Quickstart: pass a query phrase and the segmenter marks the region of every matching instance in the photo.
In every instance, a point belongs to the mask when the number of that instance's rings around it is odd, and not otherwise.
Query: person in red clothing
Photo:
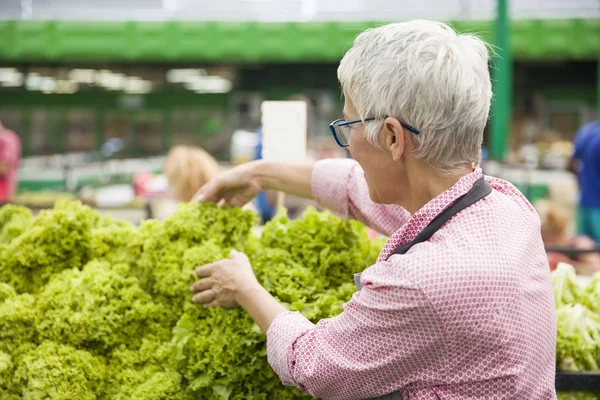
[[[0,121],[0,204],[9,202],[15,193],[17,186],[17,171],[21,155],[21,145],[20,140],[16,133],[4,127]]]

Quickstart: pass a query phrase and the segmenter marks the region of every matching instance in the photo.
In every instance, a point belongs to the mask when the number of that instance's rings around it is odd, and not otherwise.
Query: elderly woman
[[[286,311],[257,281],[246,256],[233,251],[231,258],[198,268],[196,273],[201,279],[192,286],[195,301],[209,307],[243,307],[267,334],[268,361],[284,383],[324,399],[555,399],[555,313],[548,266],[540,233],[540,221],[530,203],[509,183],[483,175],[478,165],[482,141],[492,95],[488,67],[488,53],[484,42],[471,35],[458,35],[444,24],[424,20],[385,25],[362,33],[340,63],[338,74],[345,96],[344,118],[330,124],[336,141],[350,150],[354,160],[326,160],[304,165],[258,162],[243,165],[213,179],[196,194],[200,201],[224,201],[240,207],[265,188],[315,199],[343,217],[355,218],[390,236],[376,263],[356,278],[357,290],[340,315],[314,325],[299,313]]]

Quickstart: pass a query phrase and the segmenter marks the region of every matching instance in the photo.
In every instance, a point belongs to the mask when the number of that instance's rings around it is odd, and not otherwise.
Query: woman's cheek
[[[348,150],[349,150],[353,158],[354,159],[360,163],[364,152],[364,142],[359,136],[359,134],[354,134],[350,137]]]

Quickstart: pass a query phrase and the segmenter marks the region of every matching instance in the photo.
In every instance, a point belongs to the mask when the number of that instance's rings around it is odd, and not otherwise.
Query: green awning
[[[352,43],[355,36],[363,30],[382,23],[362,22],[261,23],[257,22],[89,22],[62,21],[0,21],[0,62],[231,62],[238,63],[261,62],[337,62]],[[565,59],[594,60],[600,51],[600,19],[564,19],[560,20],[517,20],[511,22],[512,28],[511,46],[515,60],[561,60]],[[487,41],[491,41],[493,21],[456,21],[451,24],[460,31],[477,33]]]

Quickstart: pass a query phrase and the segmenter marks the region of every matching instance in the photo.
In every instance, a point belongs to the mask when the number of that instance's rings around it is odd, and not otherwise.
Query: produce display
[[[382,243],[370,241],[363,225],[310,209],[296,221],[280,215],[265,226],[259,236],[255,233],[256,216],[252,212],[209,204],[184,204],[165,221],[148,220],[139,227],[99,215],[88,207],[74,201],[59,201],[53,209],[41,211],[35,218],[25,207],[10,205],[0,208],[0,399],[27,399],[83,400],[300,399],[309,397],[294,388],[283,386],[266,361],[265,336],[243,310],[205,309],[191,302],[190,284],[194,281],[193,270],[197,266],[226,257],[233,248],[247,253],[262,284],[291,310],[298,310],[313,321],[338,314],[354,292],[352,276],[374,262]]]
[[[571,265],[564,263],[559,263],[556,270],[552,272],[552,282],[557,310],[557,350],[556,354],[558,371],[600,371],[600,274],[596,275],[585,288],[579,283],[574,269]],[[580,392],[566,392],[558,394],[559,399],[587,400],[600,399],[600,394]]]
[[[9,400],[68,399],[95,400],[290,399],[311,398],[294,388],[283,386],[266,361],[265,337],[244,310],[205,309],[192,303],[189,287],[194,280],[194,267],[227,257],[231,249],[246,251],[262,284],[289,309],[299,311],[313,321],[339,314],[355,290],[352,275],[373,264],[383,243],[370,240],[363,225],[310,209],[294,221],[281,214],[257,232],[255,213],[211,204],[183,204],[165,221],[148,220],[139,227],[101,215],[77,201],[59,201],[52,210],[44,210],[34,217],[26,207],[7,205],[0,209],[0,398]],[[586,288],[580,285],[572,266],[562,263],[551,274],[557,310],[557,371],[600,371],[600,274]],[[559,399],[599,399],[597,393],[558,392]]]

